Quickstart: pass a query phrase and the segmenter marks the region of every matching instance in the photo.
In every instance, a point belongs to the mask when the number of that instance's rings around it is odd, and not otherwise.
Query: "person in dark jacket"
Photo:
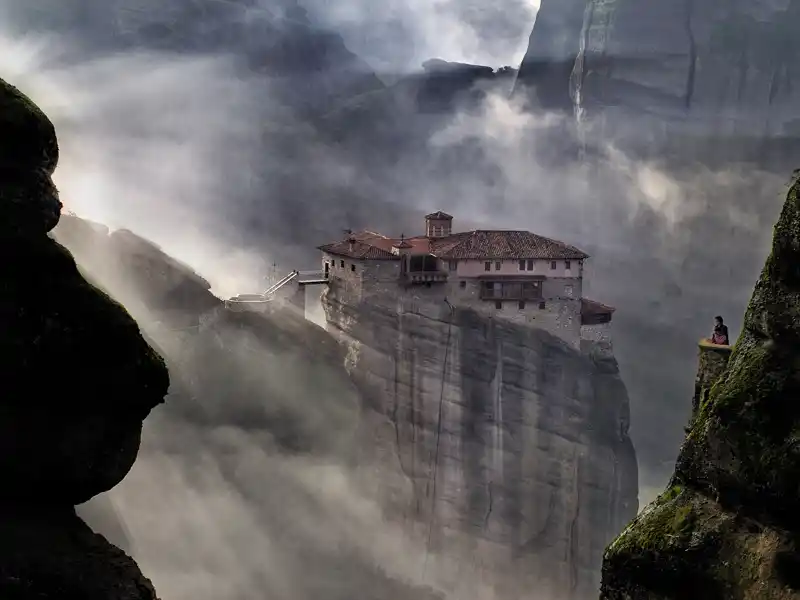
[[[730,345],[728,329],[726,325],[725,325],[721,316],[715,316],[715,325],[710,338],[711,343],[719,345]]]

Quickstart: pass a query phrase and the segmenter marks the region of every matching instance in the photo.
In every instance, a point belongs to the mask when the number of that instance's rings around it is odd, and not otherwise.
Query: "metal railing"
[[[264,292],[263,296],[268,296],[273,294],[281,288],[286,285],[298,276],[300,272],[296,270],[292,270],[292,271],[270,287]]]
[[[298,271],[297,273],[298,283],[315,282],[327,281],[328,277],[323,270],[309,270],[305,271]]]

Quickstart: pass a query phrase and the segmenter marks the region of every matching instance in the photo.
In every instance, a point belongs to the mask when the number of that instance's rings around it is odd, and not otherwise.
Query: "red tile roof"
[[[444,260],[467,259],[549,259],[578,260],[589,258],[586,253],[573,246],[526,231],[506,230],[476,230],[454,234],[444,237],[430,238],[423,236],[402,239],[411,246],[413,254],[432,254]],[[324,252],[358,259],[395,260],[399,257],[392,253],[392,247],[400,244],[401,238],[389,238],[370,230],[352,234],[349,238],[353,240],[353,251],[349,250],[350,242],[346,240],[318,247]]]
[[[581,260],[589,257],[586,253],[573,246],[526,231],[476,230],[468,232],[458,233],[442,238],[431,239],[432,248],[431,253],[443,259],[568,259]]]
[[[318,249],[329,254],[356,259],[379,260],[399,260],[399,256],[393,254],[389,251],[383,249],[369,243],[364,242],[354,238],[352,242],[345,240],[317,247]]]

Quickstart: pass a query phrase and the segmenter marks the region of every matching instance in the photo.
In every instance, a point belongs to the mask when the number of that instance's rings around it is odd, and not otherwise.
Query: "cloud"
[[[66,209],[116,228],[122,226],[141,233],[163,246],[167,252],[203,270],[222,296],[246,290],[258,292],[266,256],[258,257],[248,248],[237,246],[235,236],[229,234],[231,214],[236,212],[237,193],[254,175],[253,157],[260,149],[260,133],[251,125],[264,110],[255,108],[256,88],[234,63],[223,57],[185,57],[144,51],[128,52],[67,64],[58,61],[71,45],[62,37],[20,37],[0,34],[0,73],[31,96],[56,124],[61,148],[61,162],[54,177]]]
[[[342,32],[350,48],[365,58],[380,73],[407,72],[418,69],[424,61],[433,57],[451,61],[485,64],[493,66],[516,65],[521,61],[539,6],[538,0],[505,0],[489,3],[472,0],[391,0],[378,3],[367,0],[348,0],[344,2],[329,3],[322,0],[308,0],[304,3],[316,18],[333,29]]]

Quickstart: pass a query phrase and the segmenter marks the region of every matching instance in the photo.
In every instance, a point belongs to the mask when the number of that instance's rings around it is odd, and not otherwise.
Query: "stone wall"
[[[611,322],[607,323],[590,325],[582,325],[580,328],[580,345],[582,352],[593,356],[613,358],[613,347],[611,335]]]
[[[323,270],[326,263],[334,266],[329,269],[330,286],[335,288],[338,296],[350,303],[364,302],[371,298],[379,302],[385,297],[394,297],[412,312],[426,311],[425,304],[435,306],[444,305],[446,299],[451,305],[473,310],[488,318],[505,320],[514,323],[536,327],[559,337],[575,348],[580,348],[580,298],[582,290],[581,280],[576,278],[553,278],[545,280],[542,286],[542,301],[525,301],[524,305],[515,300],[502,301],[501,308],[497,308],[495,301],[480,299],[480,281],[473,278],[458,278],[453,276],[449,282],[427,285],[404,286],[399,284],[400,266],[398,261],[377,260],[357,261],[323,254]],[[565,294],[565,285],[573,286],[573,298]]]

